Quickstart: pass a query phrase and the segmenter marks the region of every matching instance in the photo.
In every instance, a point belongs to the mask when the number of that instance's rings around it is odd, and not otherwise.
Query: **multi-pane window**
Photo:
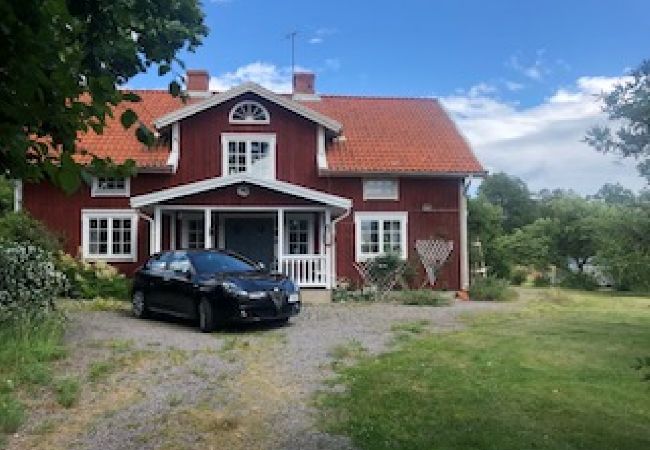
[[[364,200],[399,200],[399,184],[398,179],[367,179],[363,181],[363,196]]]
[[[231,111],[229,119],[231,123],[254,124],[268,124],[270,120],[268,111],[260,103],[253,101],[242,101],[234,106]]]
[[[112,213],[100,211],[96,212],[83,212],[82,216],[83,228],[83,256],[90,259],[102,259],[133,260],[135,256],[135,241],[136,219],[132,212],[118,212]]]
[[[91,192],[92,196],[130,196],[130,179],[126,177],[95,177],[93,179]]]
[[[204,224],[202,219],[188,219],[186,222],[186,243],[185,247],[189,249],[197,249],[204,248],[205,244],[205,233]]]
[[[287,252],[291,255],[309,254],[311,252],[312,222],[306,217],[304,218],[289,218],[287,222]]]
[[[275,147],[275,139],[273,135],[255,134],[244,135],[235,133],[227,133],[222,136],[222,148],[225,149],[223,162],[225,175],[231,175],[245,173],[262,178],[275,178],[274,145]]]
[[[406,213],[399,213],[389,212],[387,213],[359,213],[355,214],[357,247],[357,260],[360,261],[379,256],[389,254],[394,254],[405,259],[407,255],[406,242]]]

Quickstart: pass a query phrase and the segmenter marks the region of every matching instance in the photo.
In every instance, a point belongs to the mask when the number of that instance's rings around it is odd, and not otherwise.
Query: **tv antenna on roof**
[[[298,33],[299,32],[294,30],[286,35],[286,38],[291,40],[291,65],[292,85],[293,83],[293,77],[295,73],[295,38]]]

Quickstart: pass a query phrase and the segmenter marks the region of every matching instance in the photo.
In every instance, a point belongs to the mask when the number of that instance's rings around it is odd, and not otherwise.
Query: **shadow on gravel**
[[[278,329],[289,328],[292,326],[291,321],[267,321],[263,322],[239,323],[233,323],[227,324],[217,329],[214,333],[221,334],[239,334],[249,332],[253,333],[266,331],[270,331]],[[198,324],[195,320],[191,320],[157,313],[152,313],[151,317],[146,320],[153,322],[167,324],[194,330],[199,334]],[[141,320],[135,318],[130,311],[119,311],[118,315],[137,320]]]

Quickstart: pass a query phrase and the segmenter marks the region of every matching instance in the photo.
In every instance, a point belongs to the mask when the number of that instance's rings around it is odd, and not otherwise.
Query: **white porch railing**
[[[283,255],[281,264],[283,273],[294,281],[299,287],[327,287],[327,262],[326,255]]]

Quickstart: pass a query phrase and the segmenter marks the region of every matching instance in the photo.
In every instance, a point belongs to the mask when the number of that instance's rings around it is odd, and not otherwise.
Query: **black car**
[[[133,312],[136,317],[144,318],[151,312],[163,313],[198,321],[201,331],[208,332],[227,322],[253,322],[269,320],[286,321],[301,310],[299,289],[293,282],[282,274],[270,273],[248,259],[230,252],[213,250],[165,251],[153,256],[135,274],[132,292]]]

